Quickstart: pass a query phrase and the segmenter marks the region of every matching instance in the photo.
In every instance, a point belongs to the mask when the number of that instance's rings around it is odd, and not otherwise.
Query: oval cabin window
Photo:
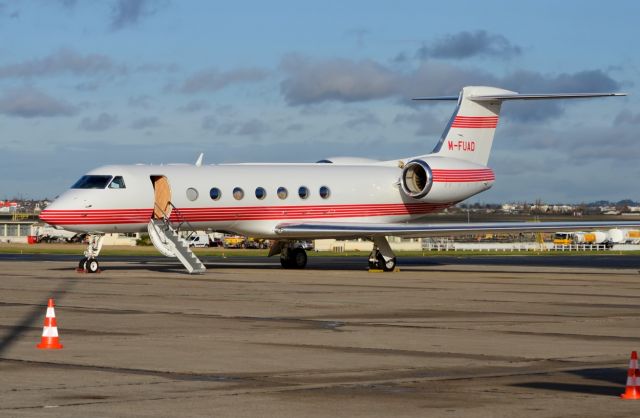
[[[329,188],[326,186],[322,186],[319,191],[321,198],[325,199],[329,198],[331,193]]]
[[[244,192],[242,188],[238,187],[237,187],[233,189],[233,195],[234,199],[239,200],[243,199],[244,195]]]
[[[220,189],[215,187],[210,190],[210,196],[212,200],[216,201],[220,199],[222,194]]]
[[[186,192],[186,195],[188,200],[193,201],[197,200],[197,199],[199,195],[198,191],[194,188],[188,188]]]

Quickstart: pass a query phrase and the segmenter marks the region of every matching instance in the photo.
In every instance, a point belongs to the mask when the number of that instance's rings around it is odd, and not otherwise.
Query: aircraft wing
[[[276,226],[275,231],[281,238],[307,239],[385,236],[420,237],[462,235],[482,233],[510,233],[572,231],[589,231],[616,228],[640,228],[640,221],[597,221],[575,222],[501,222],[479,223],[434,223],[430,224],[410,223],[364,223],[328,222],[282,223]]]

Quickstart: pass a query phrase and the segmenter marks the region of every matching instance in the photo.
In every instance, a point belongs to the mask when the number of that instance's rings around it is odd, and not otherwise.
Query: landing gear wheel
[[[306,266],[308,258],[305,250],[301,248],[295,248],[291,253],[290,257],[292,265],[292,268],[299,269],[304,269]]]
[[[396,264],[396,257],[394,257],[386,261],[380,252],[377,257],[378,261],[379,268],[386,272],[390,272],[395,270]]]
[[[78,265],[78,269],[83,271],[86,270],[86,266],[88,258],[87,257],[83,257],[80,261]]]
[[[369,270],[381,270],[385,272],[390,272],[395,270],[396,266],[396,256],[386,260],[380,251],[374,250],[370,256],[368,266],[369,264]]]
[[[98,261],[94,258],[91,258],[86,261],[86,271],[89,273],[96,273],[99,269],[99,265]]]
[[[301,248],[296,248],[288,251],[287,256],[280,258],[281,266],[286,269],[304,269],[307,263],[308,258],[305,250]]]
[[[282,268],[287,269],[289,269],[293,267],[292,265],[291,258],[287,257],[280,257],[280,260]]]

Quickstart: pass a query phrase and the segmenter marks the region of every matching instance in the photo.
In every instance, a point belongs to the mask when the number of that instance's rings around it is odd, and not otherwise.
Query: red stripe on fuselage
[[[441,210],[452,205],[453,203],[432,204],[426,203],[404,204],[339,205],[303,206],[232,207],[181,208],[173,211],[170,218],[174,221],[205,222],[260,220],[281,220],[323,218],[344,218],[424,214]],[[153,211],[149,209],[130,209],[128,210],[46,210],[41,213],[40,219],[54,225],[83,225],[148,223]]]

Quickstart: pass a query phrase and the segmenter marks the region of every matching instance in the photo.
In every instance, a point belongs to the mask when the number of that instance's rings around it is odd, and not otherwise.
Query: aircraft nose
[[[83,196],[71,195],[65,193],[56,199],[40,213],[39,217],[41,221],[45,222],[51,225],[59,225],[68,223],[69,218],[75,216],[80,211],[91,208],[93,206],[91,202]]]

